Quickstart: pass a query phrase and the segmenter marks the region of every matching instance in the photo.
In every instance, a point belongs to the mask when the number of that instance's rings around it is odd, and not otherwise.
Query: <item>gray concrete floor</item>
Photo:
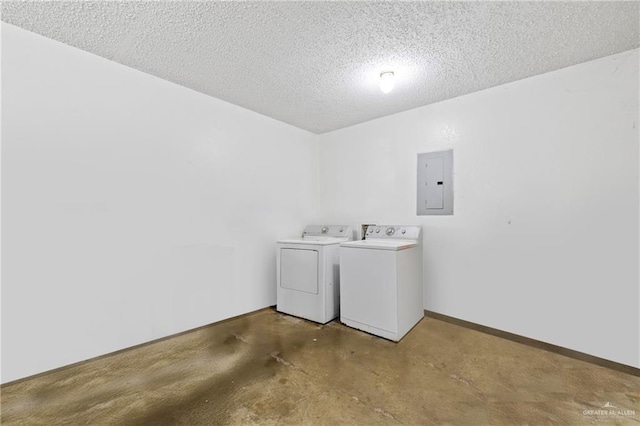
[[[348,328],[335,321],[323,326],[278,313],[268,309],[170,338],[6,385],[1,388],[2,425],[113,424],[192,425],[256,424],[265,425],[310,424],[371,425],[381,424],[426,425],[436,424],[473,425],[621,424],[640,425],[640,378],[431,318],[425,318],[398,344]],[[617,408],[601,408],[608,402]],[[601,410],[597,414],[585,410]]]

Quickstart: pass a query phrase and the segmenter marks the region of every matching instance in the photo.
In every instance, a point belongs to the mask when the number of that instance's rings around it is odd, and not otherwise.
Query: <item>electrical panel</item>
[[[453,215],[453,150],[435,152],[418,154],[417,171],[417,215]]]

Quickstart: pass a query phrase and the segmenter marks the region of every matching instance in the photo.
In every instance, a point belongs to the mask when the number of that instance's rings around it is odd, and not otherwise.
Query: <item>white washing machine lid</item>
[[[278,240],[277,244],[298,245],[323,246],[332,245],[336,245],[347,241],[349,240],[346,238],[320,237],[312,236],[314,237],[303,237],[305,238]]]
[[[407,249],[414,247],[418,245],[418,241],[414,240],[402,240],[380,239],[368,239],[364,240],[342,242],[341,247],[345,247],[366,249],[387,250],[391,250],[395,251]]]

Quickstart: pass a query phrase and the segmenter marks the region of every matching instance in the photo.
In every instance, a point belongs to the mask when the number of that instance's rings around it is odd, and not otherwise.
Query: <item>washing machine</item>
[[[421,226],[368,226],[364,240],[344,242],[340,245],[340,262],[341,296],[340,319],[345,325],[394,341],[399,341],[424,317],[423,298]]]
[[[339,244],[353,239],[353,233],[351,227],[344,225],[310,225],[305,228],[302,237],[298,239],[281,240],[277,242],[277,304],[276,309],[281,312],[324,324],[338,317],[340,299]]]

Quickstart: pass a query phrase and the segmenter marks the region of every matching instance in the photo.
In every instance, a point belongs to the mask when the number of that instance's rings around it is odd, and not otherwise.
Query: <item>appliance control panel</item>
[[[421,240],[421,226],[403,225],[377,225],[375,226],[369,226],[366,234],[365,239],[379,239],[408,240]]]
[[[346,225],[310,225],[305,227],[303,234],[303,237],[330,237],[334,238],[339,237],[347,237],[351,240],[353,233],[351,227]]]

